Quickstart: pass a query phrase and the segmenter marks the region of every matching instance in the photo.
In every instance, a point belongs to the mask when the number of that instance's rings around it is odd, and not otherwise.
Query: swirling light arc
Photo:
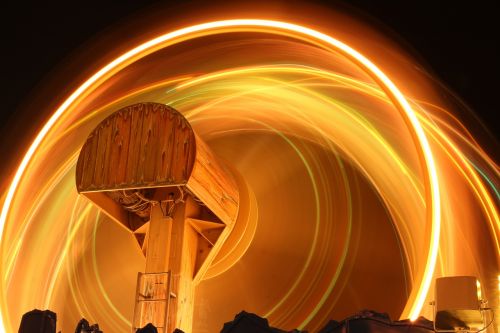
[[[72,105],[82,99],[108,77],[135,61],[163,47],[164,44],[176,39],[181,39],[191,34],[203,34],[215,31],[225,31],[261,29],[280,34],[292,34],[296,37],[303,36],[314,40],[338,51],[357,64],[379,83],[388,96],[393,100],[409,126],[409,130],[413,134],[417,148],[421,151],[423,159],[421,162],[424,173],[428,178],[426,182],[426,190],[428,217],[432,220],[431,240],[424,272],[420,284],[413,290],[406,308],[403,312],[402,317],[408,316],[412,319],[416,319],[420,313],[430,286],[438,255],[441,212],[438,178],[433,155],[427,138],[417,116],[404,96],[392,81],[377,66],[364,56],[346,44],[324,33],[299,25],[291,23],[271,20],[251,19],[234,19],[204,23],[191,26],[170,32],[148,41],[124,53],[100,69],[73,92],[57,109],[40,131],[24,156],[14,176],[7,192],[0,216],[0,235],[2,235],[16,190],[28,165],[46,136],[57,121],[64,113],[70,110]],[[3,314],[0,318],[0,328],[5,331]]]

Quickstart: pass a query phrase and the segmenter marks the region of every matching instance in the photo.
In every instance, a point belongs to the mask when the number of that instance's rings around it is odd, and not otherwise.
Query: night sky
[[[494,5],[479,1],[379,1],[353,0],[341,5],[361,15],[393,36],[397,35],[399,40],[422,59],[424,65],[468,103],[487,126],[492,135],[498,138],[496,117],[499,111],[497,100],[500,89],[500,64],[498,22]],[[27,3],[20,1],[15,5],[3,10],[2,29],[2,96],[3,104],[1,118],[2,139],[0,148],[10,145],[5,134],[19,122],[19,111],[24,104],[55,71],[77,53],[79,49],[97,35],[157,5],[159,1],[83,2],[66,1],[60,4],[44,2]],[[338,2],[315,2],[333,8],[340,6]]]

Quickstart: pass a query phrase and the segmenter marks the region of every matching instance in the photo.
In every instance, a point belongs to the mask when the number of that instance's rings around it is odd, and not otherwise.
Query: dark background
[[[469,105],[488,128],[492,137],[494,150],[497,144],[497,99],[499,95],[500,81],[499,27],[494,4],[478,1],[379,1],[353,0],[341,3],[337,1],[315,1],[315,3],[333,8],[342,7],[360,15],[390,35],[395,36],[420,56],[426,66]],[[0,128],[0,141],[4,145],[9,145],[10,135],[5,129],[19,117],[19,111],[27,99],[31,98],[47,78],[89,40],[142,11],[158,5],[159,1],[130,1],[115,1],[90,2],[19,2],[2,10],[1,86],[2,108]]]

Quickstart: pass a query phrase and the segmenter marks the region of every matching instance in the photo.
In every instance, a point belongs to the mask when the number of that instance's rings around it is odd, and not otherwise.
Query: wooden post
[[[182,202],[176,204],[173,208],[173,216],[166,216],[166,211],[162,209],[160,203],[153,203],[151,207],[151,215],[146,256],[146,273],[154,273],[169,272],[171,276],[170,296],[168,295],[167,332],[171,332],[177,327],[185,332],[191,332],[194,304],[194,286],[192,277],[194,273],[194,269],[196,254],[196,233],[187,222],[185,217],[186,203]],[[154,322],[160,322],[165,313],[152,314]]]
[[[172,231],[172,238],[170,250],[171,251],[169,269],[172,275],[172,291],[176,296],[171,298],[170,307],[168,331],[172,333],[175,328],[179,328],[185,332],[191,332],[193,312],[194,310],[194,286],[193,282],[194,266],[194,261],[196,257],[196,235],[192,228],[187,224],[185,216],[186,208],[186,203],[178,204],[174,209]]]
[[[173,221],[172,217],[164,215],[160,203],[153,203],[151,209],[151,216],[149,224],[148,240],[148,244],[146,252],[146,262],[145,273],[156,273],[169,271],[169,260],[171,237],[171,233]]]

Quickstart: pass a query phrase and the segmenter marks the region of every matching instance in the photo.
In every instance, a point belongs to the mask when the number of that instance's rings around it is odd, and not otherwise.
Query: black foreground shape
[[[299,333],[302,331],[294,330],[290,331],[286,331],[276,328],[270,327],[267,319],[260,317],[255,314],[243,311],[236,315],[233,321],[225,323],[220,333]],[[303,331],[303,333],[308,333],[304,331]]]
[[[427,333],[434,332],[432,320],[430,321],[423,317],[420,317],[416,320],[412,322],[409,319],[396,321],[392,321],[386,313],[380,313],[369,310],[364,310],[360,312],[339,322],[339,321],[332,320],[321,330],[317,333]]]
[[[434,332],[433,327],[433,322],[423,317],[419,317],[416,321],[404,320],[392,321],[387,314],[369,310],[363,310],[341,321],[332,320],[323,328],[318,333],[429,333]],[[255,314],[243,311],[235,316],[234,320],[224,324],[220,333],[307,333],[307,331],[301,331],[297,330],[287,331],[269,326],[268,320]],[[23,315],[18,333],[56,333],[56,322],[57,318],[55,313],[49,310],[39,310],[35,309]],[[88,320],[82,319],[78,324],[75,333],[89,332],[94,333],[103,333],[97,324],[89,325]],[[137,333],[158,333],[157,328],[150,323],[135,332]],[[176,328],[173,333],[185,333]]]
[[[158,333],[158,331],[156,327],[151,323],[148,323],[147,325],[142,328],[139,329],[135,332],[138,333]]]
[[[56,324],[57,318],[56,313],[49,310],[41,310],[35,309],[28,312],[23,315],[18,332],[21,333],[56,333]]]

